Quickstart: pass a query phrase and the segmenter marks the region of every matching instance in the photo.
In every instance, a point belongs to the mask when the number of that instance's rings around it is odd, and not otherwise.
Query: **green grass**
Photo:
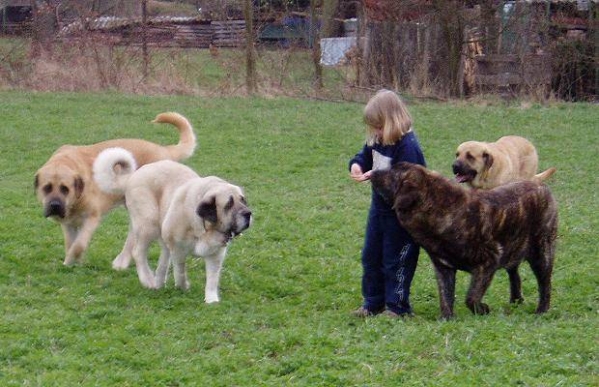
[[[378,317],[364,321],[351,318],[348,312],[360,305],[360,255],[370,188],[350,181],[346,164],[363,143],[362,104],[277,99],[122,96],[115,94],[55,94],[4,92],[0,94],[0,376],[1,386],[392,386],[590,386],[599,384],[598,263],[598,185],[599,109],[596,105],[519,106],[418,103],[410,105],[429,167],[448,175],[457,144],[468,139],[493,140],[508,133],[529,137],[540,151],[540,168],[558,167],[550,183],[560,206],[560,225],[552,308],[543,316],[533,315],[537,292],[534,277],[525,263],[521,268],[525,303],[516,307],[509,305],[507,275],[498,273],[485,299],[492,308],[490,316],[472,316],[463,303],[468,276],[459,273],[455,321],[439,322],[437,289],[428,257],[422,252],[412,291],[416,317],[402,322]],[[121,248],[127,228],[127,214],[123,208],[110,213],[96,233],[81,267],[63,268],[62,237],[58,226],[44,219],[32,189],[34,173],[62,143],[85,144],[116,137],[139,137],[168,145],[177,139],[172,128],[148,123],[157,113],[171,109],[186,115],[196,128],[200,147],[186,163],[203,175],[215,174],[244,187],[255,215],[255,225],[231,245],[221,281],[221,304],[203,304],[204,262],[190,259],[191,289],[186,293],[169,287],[159,291],[143,290],[133,269],[116,273],[109,264]]]

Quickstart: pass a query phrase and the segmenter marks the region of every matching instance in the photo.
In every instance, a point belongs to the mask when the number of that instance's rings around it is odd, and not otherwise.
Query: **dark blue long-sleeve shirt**
[[[375,170],[388,169],[393,165],[401,161],[409,162],[426,166],[424,156],[417,138],[414,132],[410,131],[402,137],[399,141],[392,145],[382,145],[377,143],[371,146],[367,145],[349,161],[349,167],[351,171],[351,165],[358,163],[364,173],[371,170]],[[373,209],[384,211],[393,211],[390,205],[385,202],[382,197],[372,190],[372,201],[371,205]]]

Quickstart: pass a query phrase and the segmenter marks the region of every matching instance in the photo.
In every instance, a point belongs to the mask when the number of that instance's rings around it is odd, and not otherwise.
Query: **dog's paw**
[[[63,262],[63,265],[69,267],[75,266],[77,262],[76,261],[75,259],[68,257],[67,256]]]
[[[441,314],[438,319],[439,321],[443,321],[445,322],[450,321],[455,319],[455,316],[452,312],[451,314]]]
[[[220,301],[218,297],[218,291],[214,289],[206,289],[206,291],[204,294],[204,302],[205,300],[207,304],[212,304]]]
[[[166,279],[162,279],[157,277],[155,280],[156,288],[157,289],[161,289],[165,287],[166,283]]]
[[[128,265],[124,265],[116,264],[113,261],[112,268],[115,270],[119,271],[123,271],[128,269]]]
[[[535,314],[541,314],[546,313],[549,309],[549,305],[539,305],[535,311]]]
[[[131,260],[130,257],[125,257],[121,255],[119,255],[113,260],[112,264],[112,268],[115,270],[119,271],[128,269]]]
[[[480,302],[482,303],[474,304],[471,309],[473,314],[480,315],[486,315],[490,313],[490,309],[488,305],[484,303]]]
[[[191,284],[189,280],[178,280],[175,276],[175,287],[176,287],[184,291],[190,290]]]
[[[63,262],[63,266],[72,266],[83,263],[83,255],[85,248],[80,244],[74,243],[68,250],[68,251]]]
[[[153,276],[145,276],[139,275],[140,284],[145,288],[154,290],[158,288],[157,287]]]

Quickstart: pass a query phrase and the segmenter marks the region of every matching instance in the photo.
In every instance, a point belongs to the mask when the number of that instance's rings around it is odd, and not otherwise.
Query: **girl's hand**
[[[359,182],[363,182],[369,180],[372,171],[369,171],[365,173],[363,173],[362,169],[359,164],[352,164],[350,172],[350,177],[355,181]]]

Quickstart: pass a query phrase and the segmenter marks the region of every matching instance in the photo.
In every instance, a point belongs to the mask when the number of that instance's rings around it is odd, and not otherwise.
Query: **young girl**
[[[362,283],[363,305],[352,313],[357,317],[366,317],[384,313],[391,317],[409,316],[413,313],[409,300],[410,288],[416,267],[420,248],[400,225],[393,209],[373,189],[362,255],[363,274]],[[367,126],[367,140],[362,150],[352,158],[349,164],[351,178],[358,182],[368,181],[373,170],[385,169],[398,162],[405,161],[425,166],[425,160],[422,151],[412,127],[412,119],[405,105],[395,92],[387,90],[380,90],[370,99],[364,110],[364,120]]]

